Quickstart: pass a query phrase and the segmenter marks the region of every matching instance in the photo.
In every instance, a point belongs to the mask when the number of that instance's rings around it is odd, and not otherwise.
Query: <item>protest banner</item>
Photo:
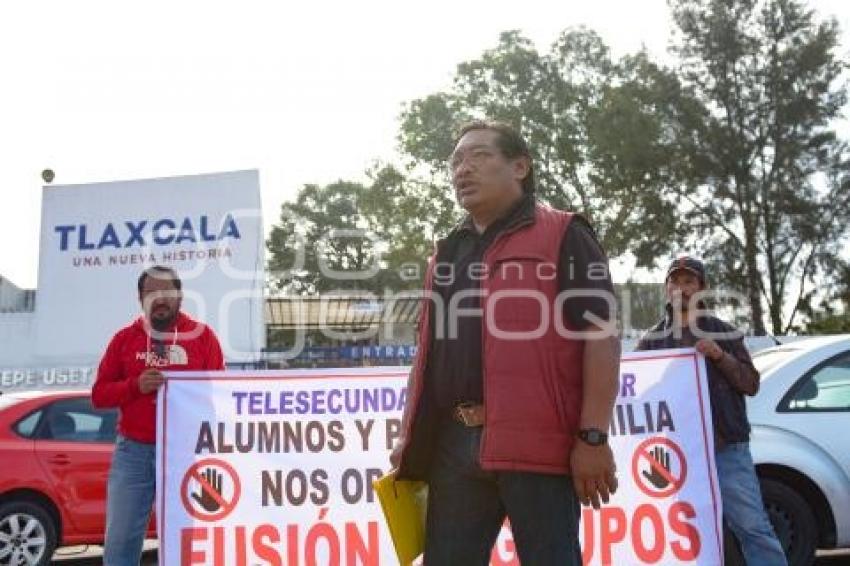
[[[397,564],[395,552],[371,483],[389,470],[388,454],[401,432],[401,415],[406,399],[407,368],[373,368],[169,374],[159,399],[158,480],[157,509],[162,563],[232,565],[264,563],[282,565]],[[713,461],[712,433],[704,360],[691,349],[625,355],[621,365],[620,388],[612,420],[610,442],[617,461],[620,488],[613,500],[598,511],[583,509],[581,537],[586,564],[719,564],[721,560],[721,505]],[[519,564],[508,525],[504,526],[492,554],[493,566]]]
[[[585,563],[594,565],[623,564],[695,564],[716,565],[722,563],[722,509],[714,462],[713,432],[704,358],[691,349],[629,353],[623,356],[620,368],[620,386],[612,418],[609,442],[615,455],[620,486],[612,501],[597,511],[584,509],[582,515],[582,544]]]

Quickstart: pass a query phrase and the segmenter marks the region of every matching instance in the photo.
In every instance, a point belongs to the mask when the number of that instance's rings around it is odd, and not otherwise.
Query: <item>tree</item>
[[[337,290],[359,290],[367,287],[363,280],[347,276],[333,277],[330,272],[362,272],[368,269],[375,257],[374,232],[361,211],[358,203],[366,189],[361,183],[340,181],[323,187],[316,185],[305,185],[299,192],[295,202],[282,204],[280,223],[272,228],[267,244],[271,256],[269,260],[270,284],[275,289],[296,294],[313,294]]]
[[[607,251],[614,256],[630,251],[636,255],[639,265],[651,265],[655,257],[670,250],[675,241],[677,201],[666,197],[663,188],[673,181],[676,171],[671,158],[672,144],[682,138],[672,135],[688,121],[675,119],[680,109],[689,107],[674,75],[652,63],[644,52],[614,62],[605,43],[594,33],[583,28],[565,31],[546,54],[539,53],[531,42],[515,31],[502,33],[498,45],[477,59],[459,65],[451,89],[408,103],[401,117],[400,145],[414,166],[428,170],[434,183],[448,185],[445,164],[453,146],[453,134],[461,124],[473,118],[495,118],[511,123],[525,135],[533,153],[538,196],[549,204],[583,213],[591,219]]]
[[[384,266],[388,274],[381,283],[392,291],[421,289],[427,260],[433,252],[438,239],[445,236],[462,215],[452,195],[444,186],[411,175],[407,176],[391,165],[381,164],[372,168],[367,174],[371,182],[365,197],[361,202],[363,214],[368,217],[378,236],[387,245],[383,257]]]
[[[651,266],[657,258],[676,249],[689,248],[708,259],[714,285],[744,292],[751,306],[754,331],[764,334],[766,317],[777,334],[790,330],[814,287],[830,277],[828,266],[846,242],[850,195],[846,146],[830,128],[846,101],[846,90],[839,80],[845,65],[835,56],[839,31],[835,21],[815,22],[813,13],[794,0],[671,0],[678,31],[674,52],[681,60],[676,72],[659,67],[644,52],[614,60],[598,35],[583,29],[565,31],[547,54],[541,54],[517,32],[503,32],[498,45],[478,59],[459,65],[451,89],[409,103],[402,115],[400,144],[415,165],[428,167],[435,182],[446,182],[442,166],[452,147],[451,134],[459,124],[477,116],[501,119],[517,125],[532,145],[541,199],[589,215],[611,256],[633,252],[639,266]]]
[[[548,52],[541,53],[517,31],[503,32],[497,45],[479,58],[459,65],[450,88],[410,102],[401,113],[399,141],[407,160],[403,169],[380,164],[367,173],[369,184],[339,183],[325,188],[306,186],[296,203],[283,208],[297,220],[282,219],[269,241],[272,269],[289,265],[292,239],[301,236],[314,243],[327,228],[362,229],[380,243],[367,246],[340,245],[309,256],[305,270],[288,279],[275,278],[275,285],[301,292],[319,292],[333,287],[315,274],[321,256],[348,270],[367,263],[369,254],[381,253],[381,272],[369,281],[348,282],[343,289],[406,289],[418,286],[424,262],[438,236],[444,234],[459,217],[445,167],[457,126],[473,118],[496,118],[515,124],[528,140],[533,153],[539,198],[553,205],[588,215],[610,257],[633,253],[639,266],[649,267],[671,251],[686,248],[707,258],[713,286],[730,288],[746,294],[756,334],[764,334],[767,320],[775,334],[794,329],[801,315],[811,317],[812,305],[834,277],[834,265],[847,240],[850,203],[848,147],[830,128],[848,99],[841,77],[845,65],[836,56],[838,28],[834,20],[816,22],[813,13],[794,0],[669,0],[678,31],[673,51],[680,61],[675,71],[658,65],[643,52],[615,59],[598,35],[583,28],[564,31]]]
[[[827,290],[826,295],[817,309],[807,303],[801,309],[808,318],[805,328],[795,328],[795,330],[809,334],[829,334],[850,333],[850,263],[838,259],[832,267],[837,276],[833,288]]]
[[[628,281],[623,284],[615,284],[615,293],[619,299],[618,304],[619,326],[622,330],[624,337],[639,337],[657,323],[664,314],[665,296],[665,288],[663,284],[657,283],[639,283],[632,281]]]
[[[692,242],[710,261],[715,280],[746,293],[752,310],[754,331],[765,334],[764,303],[773,333],[784,333],[793,327],[796,317],[818,279],[829,275],[825,268],[838,254],[846,237],[850,200],[846,144],[838,140],[831,126],[846,102],[846,88],[839,81],[844,65],[835,54],[838,44],[838,26],[834,20],[816,23],[812,12],[793,0],[671,0],[673,15],[679,31],[673,52],[679,56],[681,81],[705,110],[680,151],[684,180],[673,192],[683,203],[684,215],[700,242]]]
[[[379,164],[365,173],[370,184],[341,181],[326,186],[306,185],[299,192],[294,203],[283,203],[279,223],[273,227],[268,241],[270,285],[274,290],[298,294],[316,294],[336,291],[369,292],[379,296],[389,292],[420,288],[427,259],[432,252],[438,235],[444,234],[457,219],[456,206],[443,188],[420,180],[407,178],[397,169],[387,164]]]
[[[827,314],[816,316],[810,320],[805,329],[805,333],[813,335],[843,334],[850,333],[850,313],[845,312],[840,314],[827,312]]]

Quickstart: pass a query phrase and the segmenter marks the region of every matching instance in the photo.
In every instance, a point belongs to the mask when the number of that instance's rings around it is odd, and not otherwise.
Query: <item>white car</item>
[[[755,397],[747,399],[749,419],[752,425],[751,450],[761,484],[765,507],[793,566],[813,564],[816,548],[850,548],[850,334],[807,339],[759,351],[752,358],[762,377],[760,392]]]

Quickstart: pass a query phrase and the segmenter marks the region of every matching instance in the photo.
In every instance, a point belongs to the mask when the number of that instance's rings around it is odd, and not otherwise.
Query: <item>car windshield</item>
[[[764,350],[756,353],[752,356],[754,367],[763,375],[778,365],[795,356],[800,351],[799,348],[782,347],[780,348]]]

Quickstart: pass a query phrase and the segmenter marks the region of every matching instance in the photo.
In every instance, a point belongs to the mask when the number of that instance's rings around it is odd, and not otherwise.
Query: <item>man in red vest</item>
[[[578,534],[580,503],[597,507],[616,490],[615,466],[606,433],[617,390],[620,348],[615,326],[613,290],[606,257],[589,224],[582,217],[548,207],[535,201],[532,157],[525,141],[510,125],[494,122],[474,122],[461,129],[448,164],[457,199],[469,215],[439,245],[429,263],[419,329],[417,357],[410,376],[402,439],[390,457],[401,478],[423,479],[429,483],[425,553],[426,565],[485,565],[506,516],[510,521],[519,558],[526,565],[582,565]]]

